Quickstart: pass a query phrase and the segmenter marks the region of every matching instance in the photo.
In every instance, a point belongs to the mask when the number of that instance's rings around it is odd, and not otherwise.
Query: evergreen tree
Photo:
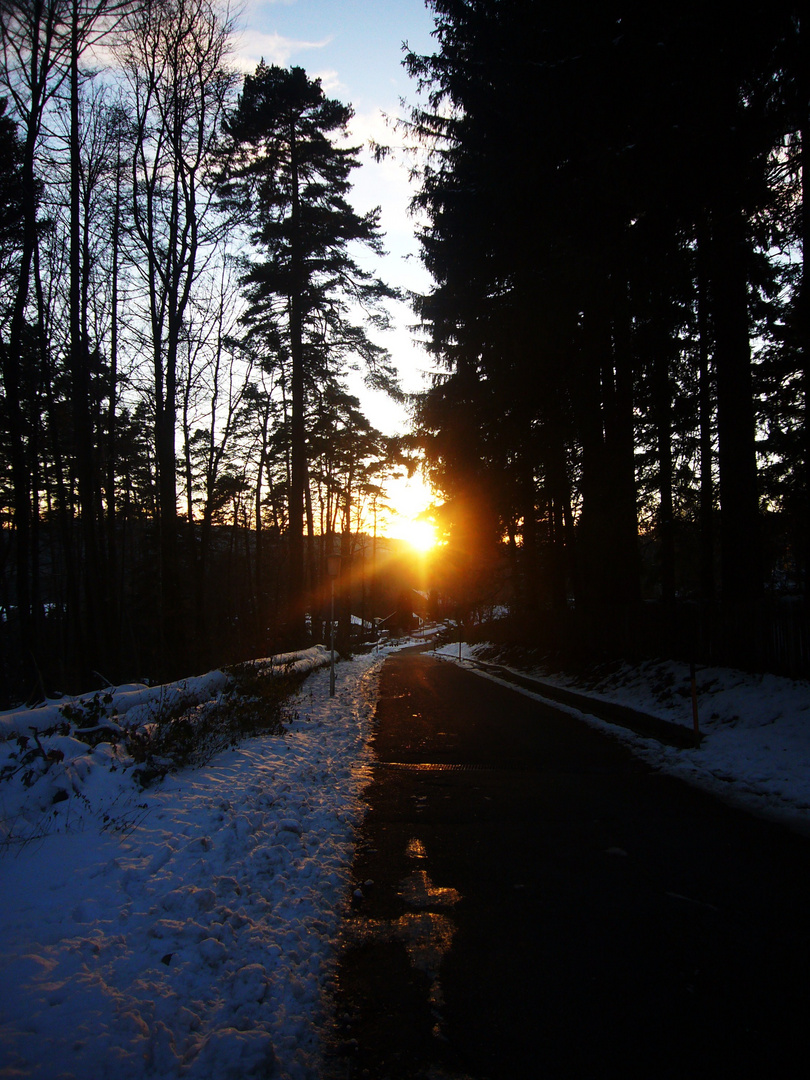
[[[319,80],[310,80],[302,68],[285,69],[261,63],[253,76],[246,76],[240,100],[226,127],[233,143],[229,169],[222,189],[227,199],[239,204],[250,223],[250,237],[258,253],[245,271],[248,305],[245,318],[256,334],[271,336],[290,357],[291,435],[291,471],[289,505],[290,608],[288,621],[290,641],[297,643],[305,638],[305,604],[304,529],[307,470],[306,411],[314,387],[353,358],[363,360],[372,383],[392,390],[392,373],[385,351],[373,342],[356,317],[359,310],[378,328],[388,324],[381,302],[396,293],[359,265],[350,249],[357,244],[381,254],[378,210],[361,216],[348,204],[351,171],[358,166],[358,149],[338,144],[352,116],[351,108],[325,96]]]
[[[723,597],[730,600],[757,595],[762,579],[757,441],[760,407],[755,395],[753,346],[756,297],[772,305],[774,235],[767,227],[783,194],[769,178],[786,127],[777,92],[794,60],[778,61],[777,50],[794,35],[791,5],[775,4],[757,20],[731,19],[728,4],[690,2],[671,9],[623,0],[597,4],[584,0],[562,7],[521,0],[430,0],[436,14],[437,54],[405,61],[428,99],[411,117],[411,127],[429,151],[416,204],[429,218],[422,235],[423,258],[436,283],[417,305],[437,357],[447,371],[423,397],[419,417],[433,470],[461,521],[475,499],[488,505],[495,532],[515,537],[536,599],[574,591],[582,602],[618,604],[640,596],[637,448],[649,451],[645,479],[655,476],[655,539],[661,555],[653,595],[674,596],[676,582],[675,518],[683,501],[677,487],[684,392],[697,394],[688,367],[700,378],[700,409],[692,408],[693,438],[701,444],[702,521],[709,541],[713,493],[712,432],[717,432]],[[548,568],[569,574],[566,587],[538,588]],[[550,562],[538,557],[550,537],[558,547]],[[697,345],[687,329],[696,322],[701,332]]]
[[[22,236],[23,216],[23,180],[22,175],[23,151],[14,122],[6,113],[7,100],[0,97],[0,322],[5,322],[8,317],[9,287]]]

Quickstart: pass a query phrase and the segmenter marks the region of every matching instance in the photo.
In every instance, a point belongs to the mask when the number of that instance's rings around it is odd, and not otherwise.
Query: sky
[[[371,778],[373,721],[381,662],[401,641],[337,664],[335,697],[329,695],[328,653],[321,645],[297,656],[298,670],[312,672],[288,708],[285,737],[254,737],[219,751],[202,766],[183,768],[142,790],[136,779],[137,766],[119,741],[94,742],[78,711],[65,723],[64,700],[36,709],[0,713],[0,1045],[0,1076],[117,1080],[258,1080],[271,1074],[278,1080],[310,1080],[321,1075],[319,1038],[328,1017],[321,994],[334,978],[340,922],[354,890],[374,885],[352,880],[353,830],[363,816],[363,789]],[[810,689],[806,681],[701,667],[697,677],[702,746],[679,751],[565,706],[554,707],[619,739],[651,766],[807,834],[810,830]],[[612,670],[598,685],[583,687],[560,674],[544,680],[632,706],[691,729],[689,665],[651,662]],[[122,724],[148,732],[158,710],[185,701],[189,726],[229,706],[223,671],[169,687],[119,687],[104,716],[106,730]],[[431,980],[438,978],[441,954],[429,920],[420,917],[406,943],[411,964]],[[448,662],[475,657],[477,649],[455,643],[442,650]]]
[[[310,77],[320,77],[325,93],[352,106],[355,112],[351,133],[354,144],[367,147],[370,139],[394,147],[399,138],[383,118],[403,116],[402,99],[415,104],[417,90],[402,65],[404,42],[419,53],[433,52],[433,19],[423,0],[246,0],[236,41],[238,67],[251,73],[261,59],[273,64],[304,67]],[[429,279],[419,262],[413,222],[407,211],[412,191],[409,185],[407,165],[401,154],[386,162],[376,163],[365,148],[362,167],[354,173],[353,202],[361,213],[380,205],[387,255],[376,270],[388,284],[404,289],[425,289]],[[427,355],[419,349],[408,329],[415,319],[409,306],[403,304],[395,309],[396,329],[378,340],[389,349],[407,392],[422,387],[421,372],[427,368]],[[406,430],[407,412],[383,395],[371,395],[356,379],[351,389],[360,396],[370,422],[388,435]]]

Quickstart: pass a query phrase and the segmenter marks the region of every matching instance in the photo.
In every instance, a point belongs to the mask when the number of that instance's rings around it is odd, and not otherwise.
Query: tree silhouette
[[[363,360],[372,381],[391,390],[392,374],[385,351],[373,342],[357,317],[358,310],[378,328],[388,324],[380,302],[397,294],[360,266],[350,250],[358,244],[380,254],[379,211],[359,215],[347,202],[351,171],[358,166],[358,149],[338,144],[352,116],[351,108],[325,96],[319,80],[310,80],[302,68],[285,69],[261,63],[252,77],[247,75],[239,102],[226,125],[233,145],[223,191],[228,200],[237,202],[252,222],[249,235],[258,252],[245,271],[248,301],[245,320],[257,333],[271,336],[290,355],[290,418],[291,470],[289,504],[290,605],[289,630],[291,641],[299,643],[305,639],[305,607],[304,527],[307,474],[306,411],[314,387],[352,358]]]
[[[778,217],[790,202],[790,137],[804,121],[793,96],[800,68],[796,18],[790,5],[775,4],[757,20],[730,19],[728,5],[688,3],[673,9],[628,2],[540,5],[524,1],[435,0],[437,50],[433,56],[408,55],[405,62],[427,99],[408,124],[427,152],[415,205],[428,216],[421,237],[423,259],[435,282],[416,305],[443,373],[422,398],[418,415],[429,462],[461,525],[471,511],[490,535],[510,538],[518,594],[532,605],[576,597],[580,607],[627,604],[646,594],[671,600],[680,586],[679,523],[687,523],[692,498],[683,488],[688,453],[701,485],[699,521],[704,534],[703,596],[712,593],[712,524],[719,503],[722,595],[729,602],[759,595],[762,580],[759,454],[764,409],[757,391],[762,340],[774,340],[790,283],[777,252],[799,242],[797,228],[779,233]],[[655,575],[642,577],[640,524],[656,544]]]
[[[160,565],[162,624],[165,643],[172,642],[172,652],[181,660],[186,623],[180,584],[177,532],[177,476],[176,432],[178,409],[178,367],[185,320],[197,284],[214,250],[223,237],[225,224],[216,211],[214,168],[221,123],[235,80],[225,66],[229,31],[212,0],[161,0],[132,12],[120,53],[127,82],[128,104],[135,133],[131,163],[133,232],[139,255],[137,269],[145,287],[146,299],[143,317],[152,365],[156,457],[159,491]]]

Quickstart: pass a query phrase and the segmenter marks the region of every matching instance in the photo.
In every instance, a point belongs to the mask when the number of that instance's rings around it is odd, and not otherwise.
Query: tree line
[[[415,205],[423,216],[422,257],[435,282],[417,306],[438,371],[419,405],[418,423],[434,481],[447,500],[443,512],[448,535],[470,567],[500,545],[509,552],[512,588],[528,614],[627,607],[640,601],[756,604],[778,595],[806,596],[810,557],[810,455],[806,164],[810,69],[806,5],[778,1],[746,12],[716,0],[663,5],[624,0],[559,4],[526,0],[427,0],[435,13],[437,46],[433,55],[408,54],[406,64],[425,96],[406,123],[426,154]]]
[[[378,212],[358,214],[348,199],[360,152],[344,139],[353,113],[301,70],[262,65],[242,81],[230,66],[231,18],[219,0],[0,0],[2,67],[0,74],[0,651],[2,695],[86,688],[94,678],[164,678],[305,643],[319,606],[315,596],[333,540],[350,557],[353,537],[384,506],[384,481],[401,460],[399,443],[376,431],[347,387],[346,370],[359,363],[374,385],[397,395],[395,373],[375,331],[387,328],[386,302],[398,294],[361,265],[360,253],[382,251]]]

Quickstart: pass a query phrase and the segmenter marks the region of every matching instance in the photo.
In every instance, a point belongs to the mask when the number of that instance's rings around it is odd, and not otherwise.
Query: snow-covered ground
[[[314,670],[290,706],[285,735],[254,738],[219,753],[203,767],[182,769],[143,791],[133,779],[134,764],[107,742],[89,749],[73,736],[38,734],[39,743],[52,764],[27,787],[20,772],[0,782],[0,812],[5,840],[0,849],[0,1076],[87,1080],[190,1077],[199,1080],[317,1077],[321,994],[333,968],[336,933],[348,892],[354,828],[363,813],[360,796],[369,768],[367,744],[382,656],[369,655],[337,666],[336,696],[329,698],[329,668]],[[222,690],[221,672],[159,693],[163,701],[179,692],[187,699]],[[12,733],[25,725],[48,730],[42,709],[0,719]],[[20,745],[13,738],[0,745],[5,767]],[[131,690],[148,699],[154,692]]]
[[[141,789],[133,762],[115,741],[115,729],[154,724],[155,709],[182,704],[193,710],[222,699],[228,679],[220,672],[170,688],[129,688],[103,709],[92,703],[74,711],[72,725],[54,728],[59,705],[0,716],[0,1077],[137,1080],[282,1078],[314,1080],[321,1074],[319,1039],[324,1019],[322,994],[334,972],[337,930],[349,899],[354,832],[363,812],[362,794],[372,764],[368,747],[380,666],[396,644],[337,666],[337,695],[331,699],[323,652],[300,661],[313,670],[288,708],[284,736],[262,735],[219,751],[202,766],[182,768]],[[698,673],[700,725],[705,738],[699,750],[674,750],[571,710],[574,715],[614,733],[650,763],[801,827],[810,822],[810,683],[703,668]],[[597,672],[586,683],[540,671],[539,676],[692,727],[689,670],[674,663]],[[96,708],[102,740],[91,750],[85,742],[89,712]],[[458,644],[438,651],[458,662]],[[481,652],[464,646],[461,663]]]

